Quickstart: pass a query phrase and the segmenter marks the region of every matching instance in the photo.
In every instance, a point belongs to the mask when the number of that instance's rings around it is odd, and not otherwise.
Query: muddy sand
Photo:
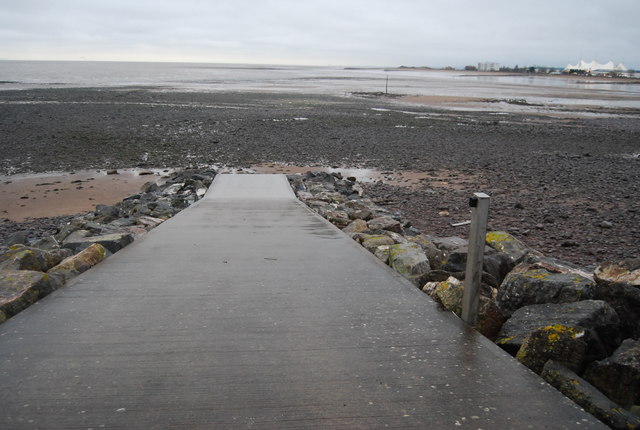
[[[490,228],[507,230],[544,253],[588,266],[605,261],[640,256],[640,112],[626,109],[619,115],[589,110],[590,117],[576,117],[569,112],[557,115],[498,112],[454,111],[442,108],[438,103],[426,104],[392,98],[262,93],[210,93],[158,91],[152,88],[121,88],[117,89],[47,89],[0,92],[0,175],[88,170],[95,179],[74,184],[89,209],[96,203],[111,203],[89,193],[106,169],[120,168],[157,169],[203,164],[278,171],[301,170],[308,166],[368,169],[367,193],[394,210],[401,210],[417,227],[430,234],[466,236],[468,227],[450,226],[469,219],[468,197],[478,190],[492,195]],[[41,211],[15,213],[21,205],[35,205],[32,195],[46,201],[43,207],[62,209],[49,215],[78,211],[59,191],[74,192],[72,182],[61,186],[31,184],[9,199],[8,187],[17,187],[15,175],[0,182],[0,211],[6,210],[0,229],[0,243],[10,231],[48,222],[16,223],[21,217],[42,215]],[[128,185],[114,180],[109,188],[111,197],[118,199],[132,193]]]

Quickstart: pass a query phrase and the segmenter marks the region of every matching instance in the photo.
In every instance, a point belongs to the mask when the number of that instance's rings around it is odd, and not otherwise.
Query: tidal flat
[[[145,169],[208,165],[245,170],[270,168],[282,172],[296,168],[372,169],[372,179],[364,186],[367,193],[391,209],[402,211],[421,231],[438,236],[466,236],[468,227],[452,225],[469,219],[468,197],[479,190],[492,196],[489,228],[509,231],[529,245],[546,254],[586,266],[639,256],[640,232],[640,112],[631,108],[581,111],[578,115],[513,110],[501,111],[450,109],[436,104],[416,103],[380,94],[369,96],[350,94],[339,96],[293,92],[226,92],[170,91],[154,87],[124,87],[116,88],[58,88],[0,91],[0,173],[5,176],[0,186],[9,186],[13,174],[134,168]],[[6,217],[0,235],[23,226]],[[65,206],[52,195],[46,200],[50,206]],[[8,209],[3,199],[0,212]]]

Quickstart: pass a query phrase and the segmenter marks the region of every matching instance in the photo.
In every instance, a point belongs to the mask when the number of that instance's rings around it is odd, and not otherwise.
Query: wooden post
[[[479,292],[481,281],[488,214],[490,198],[486,193],[474,193],[474,197],[471,198],[469,203],[472,208],[472,216],[469,239],[468,253],[466,267],[463,298],[462,305],[462,319],[470,325],[475,325],[477,315],[479,299]]]
[[[386,78],[385,91],[385,95],[388,95],[388,81],[389,79],[387,74]]]

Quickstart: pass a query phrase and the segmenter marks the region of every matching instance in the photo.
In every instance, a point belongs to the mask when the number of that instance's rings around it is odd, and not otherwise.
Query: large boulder
[[[112,253],[116,252],[133,242],[133,236],[128,233],[115,233],[104,235],[80,238],[73,241],[65,240],[63,246],[77,252],[82,249],[86,248],[92,244],[99,243]]]
[[[533,250],[516,238],[508,233],[503,231],[491,231],[486,234],[486,244],[498,251],[507,254],[509,256],[513,263],[518,264],[529,254],[533,254],[542,255],[538,252]]]
[[[609,355],[619,344],[618,333],[620,321],[614,310],[605,302],[597,300],[587,300],[578,302],[561,304],[542,304],[526,306],[515,311],[502,327],[495,342],[512,355],[516,354],[527,337],[536,330],[550,326],[555,326],[559,329],[564,328],[573,330],[577,333],[583,332],[584,339],[589,346],[589,360],[603,358]]]
[[[424,284],[424,275],[428,274],[431,269],[429,261],[426,255],[420,246],[414,243],[402,243],[389,246],[389,265],[404,277],[414,283],[417,287],[421,288]]]
[[[543,269],[532,269],[528,264],[523,264],[516,267],[504,280],[500,286],[497,298],[498,304],[507,317],[521,307],[534,304],[575,302],[594,298],[595,288],[593,281],[580,275],[569,273],[553,273]]]
[[[438,248],[428,236],[421,234],[416,235],[408,237],[407,240],[414,243],[420,245],[427,256],[430,262],[432,269],[440,269],[447,262],[448,256],[447,252]]]
[[[344,228],[348,226],[351,222],[351,221],[347,212],[341,210],[335,209],[332,206],[331,209],[324,211],[323,216],[330,222],[339,228]]]
[[[60,281],[64,283],[82,273],[105,259],[108,255],[107,249],[98,243],[94,243],[77,254],[66,259],[59,264],[50,269],[48,272],[51,276],[57,277]]]
[[[378,216],[368,221],[368,225],[370,230],[374,231],[381,230],[386,230],[401,234],[402,234],[402,227],[400,222],[393,218],[389,216]]]
[[[621,320],[621,329],[624,337],[640,338],[640,259],[626,260],[615,264],[609,263],[601,265],[595,270],[594,277],[596,281],[595,296],[596,299],[603,300],[610,304],[617,312]]]
[[[436,283],[435,287],[431,293],[429,290],[429,286],[425,286],[424,291],[442,304],[448,310],[461,317],[462,313],[462,304],[464,293],[464,283],[454,277],[450,277],[445,281]],[[502,325],[504,319],[502,313],[493,300],[482,295],[480,295],[475,327],[482,335],[494,340]]]
[[[549,383],[588,412],[612,428],[622,430],[636,429],[640,428],[640,418],[637,416],[625,410],[608,398],[585,380],[581,378],[569,369],[553,360],[549,360],[544,366],[541,376]]]
[[[607,263],[600,266],[596,269],[595,274],[596,281],[600,284],[620,283],[635,286],[640,286],[640,259],[631,259],[616,263]]]
[[[448,253],[453,251],[461,247],[468,247],[468,240],[458,237],[439,237],[427,236],[432,242],[438,248]]]
[[[616,312],[619,316],[621,321],[621,332],[624,337],[640,338],[640,287],[619,283],[601,283],[598,281],[595,288],[594,298],[598,300],[602,300],[608,303]]]
[[[593,274],[583,268],[576,265],[553,257],[532,254],[528,254],[524,259],[523,263],[527,263],[531,269],[544,269],[552,273],[569,273],[576,274],[589,279],[593,279]]]
[[[366,221],[359,219],[357,219],[352,221],[346,227],[341,230],[345,232],[346,233],[363,233],[369,231],[369,226],[368,226]]]
[[[59,250],[54,250],[48,251],[37,248],[27,247],[26,246],[14,245],[6,252],[0,256],[0,270],[26,270],[46,272],[49,269],[57,264],[68,255],[65,251]]]
[[[546,362],[551,359],[566,366],[573,371],[580,373],[583,369],[587,358],[588,344],[583,340],[584,332],[580,329],[576,329],[559,324],[555,324],[534,330],[524,340],[516,355],[517,359],[536,373],[540,374]]]
[[[100,223],[108,223],[120,217],[120,209],[117,207],[112,205],[98,204],[94,212],[95,216],[94,221]]]
[[[611,357],[592,363],[585,373],[584,378],[610,398],[624,407],[629,408],[634,405],[640,405],[640,340],[626,339],[614,353]]]
[[[41,298],[47,295],[61,286],[60,282],[55,278],[45,273],[37,271],[24,270],[10,271],[0,270],[0,312],[3,318],[9,318],[34,303]]]
[[[165,221],[161,219],[148,216],[140,216],[136,218],[136,224],[144,227],[150,229],[154,228],[161,224],[161,223]]]
[[[359,240],[362,246],[370,252],[375,253],[376,249],[380,246],[389,246],[395,244],[394,240],[388,236],[382,234],[378,235],[360,234],[359,236]]]

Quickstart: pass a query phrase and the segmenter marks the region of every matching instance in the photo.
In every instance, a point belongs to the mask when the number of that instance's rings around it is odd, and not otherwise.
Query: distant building
[[[616,66],[612,61],[602,64],[595,61],[587,62],[580,60],[580,62],[575,65],[568,64],[563,71],[565,73],[588,75],[602,75],[606,74],[611,75],[623,75],[628,74],[629,71],[625,65],[621,63]]]
[[[478,70],[481,71],[499,71],[499,63],[491,62],[479,62],[478,65]]]

